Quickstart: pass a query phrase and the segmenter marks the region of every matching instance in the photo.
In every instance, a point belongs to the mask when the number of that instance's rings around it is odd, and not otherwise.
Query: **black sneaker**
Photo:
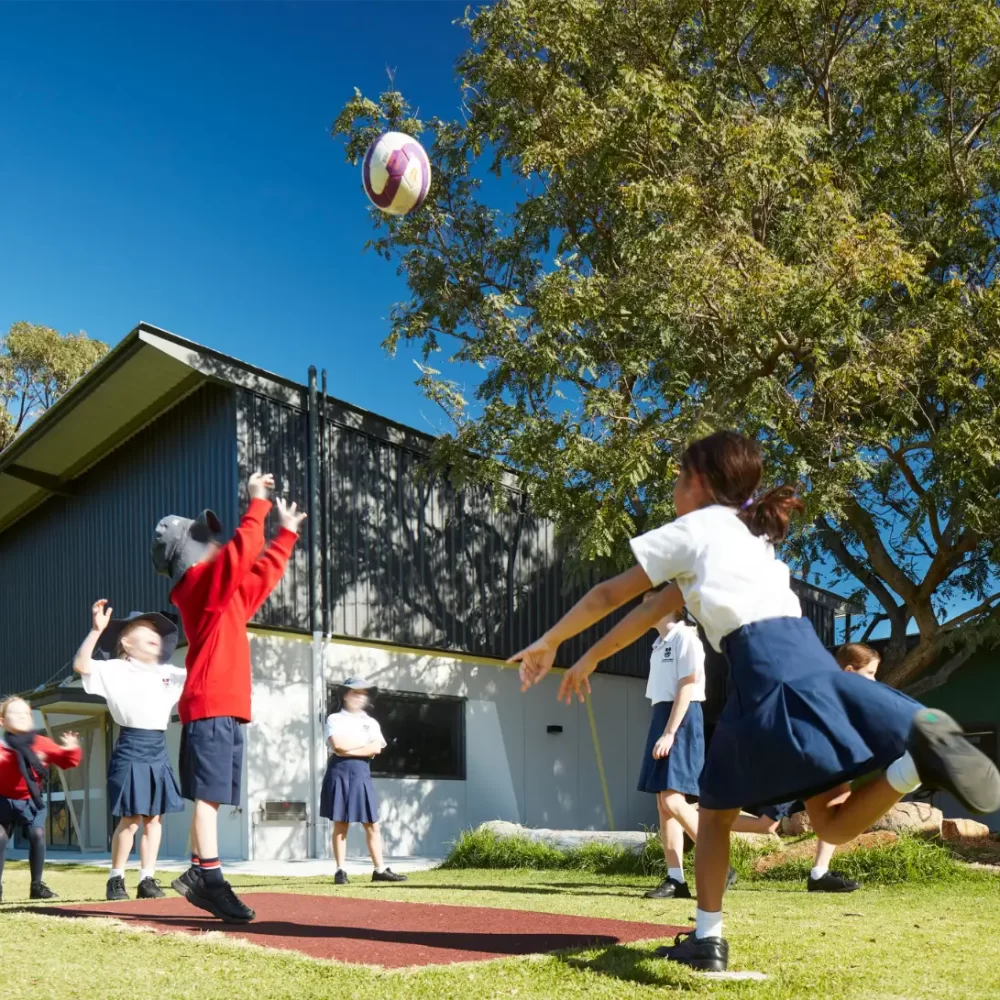
[[[334,879],[335,885],[345,885],[349,883],[349,880],[346,872],[342,869],[338,869],[335,874]]]
[[[256,915],[254,910],[246,906],[236,895],[228,882],[207,883],[204,879],[199,878],[188,888],[187,899],[191,904],[208,912],[227,923],[246,923],[252,921]]]
[[[1000,809],[1000,773],[994,763],[967,740],[961,727],[948,715],[938,710],[923,708],[914,716],[907,744],[922,783],[929,788],[949,792],[972,812],[980,814],[992,813]]]
[[[106,899],[110,901],[120,901],[129,899],[126,889],[123,876],[113,876],[107,880],[106,893]]]
[[[59,898],[57,894],[52,891],[43,881],[31,882],[29,897],[32,900],[38,900]]]
[[[728,942],[721,937],[698,938],[692,933],[686,932],[676,936],[674,945],[661,947],[656,950],[656,955],[688,966],[699,971],[716,972],[723,972],[727,970],[728,962]]]
[[[165,894],[160,885],[159,881],[153,877],[148,876],[139,882],[137,893],[137,898],[142,899],[148,899],[165,898]]]
[[[691,892],[686,882],[681,882],[669,877],[661,881],[660,885],[644,894],[644,898],[653,899],[668,899],[672,898],[681,899],[691,899]]]
[[[186,898],[188,895],[191,887],[198,879],[198,874],[194,866],[191,866],[177,878],[171,881],[171,887],[178,893]]]
[[[403,882],[408,881],[407,876],[392,872],[390,868],[386,867],[382,872],[373,871],[372,882]]]
[[[738,875],[735,869],[730,866],[727,875],[726,883],[725,887],[727,890],[733,886],[738,880]]]
[[[829,871],[817,879],[809,877],[807,881],[807,891],[812,892],[847,893],[858,890],[862,886],[859,882],[851,880],[839,873],[833,871]]]

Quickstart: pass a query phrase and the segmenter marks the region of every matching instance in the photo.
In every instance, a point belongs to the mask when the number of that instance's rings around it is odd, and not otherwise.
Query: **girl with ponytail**
[[[684,604],[702,627],[710,644],[730,662],[731,691],[710,743],[700,781],[696,862],[697,906],[695,933],[660,951],[664,957],[707,972],[727,969],[728,944],[722,935],[722,899],[728,874],[730,832],[742,806],[804,800],[816,837],[835,845],[851,841],[919,785],[949,792],[974,813],[1000,810],[1000,776],[995,765],[966,740],[960,727],[944,713],[928,710],[899,692],[840,669],[801,612],[787,566],[776,557],[774,546],[786,538],[791,517],[804,508],[791,487],[781,485],[755,496],[764,475],[760,450],[755,441],[733,431],[721,431],[693,443],[685,450],[673,492],[678,519],[631,540],[637,566],[595,587],[540,639],[510,659],[519,662],[523,690],[538,682],[551,669],[560,644],[652,587],[671,581],[657,596],[636,608],[564,675],[558,692],[561,701],[590,692],[587,678],[603,657],[642,635],[660,616]],[[852,790],[851,780],[875,771],[881,776]]]

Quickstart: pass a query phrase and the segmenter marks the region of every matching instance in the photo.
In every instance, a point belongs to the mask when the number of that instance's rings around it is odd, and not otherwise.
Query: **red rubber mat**
[[[445,906],[354,898],[278,893],[254,893],[241,897],[258,913],[254,923],[229,926],[197,910],[181,898],[101,904],[68,905],[33,911],[68,917],[110,917],[163,932],[201,933],[208,931],[224,932],[262,946],[304,953],[315,958],[393,968],[486,960],[506,956],[534,954],[669,937],[686,928],[667,925],[480,907]]]

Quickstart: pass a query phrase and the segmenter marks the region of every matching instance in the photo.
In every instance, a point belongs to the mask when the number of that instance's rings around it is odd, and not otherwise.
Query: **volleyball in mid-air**
[[[417,140],[406,134],[398,132],[386,132],[369,146],[363,162],[362,174],[365,191],[371,202],[382,211],[390,215],[402,216],[419,207],[426,197],[431,181],[431,167],[426,152]]]

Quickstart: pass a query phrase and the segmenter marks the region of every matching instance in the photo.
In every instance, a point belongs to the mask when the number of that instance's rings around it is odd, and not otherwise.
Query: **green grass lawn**
[[[712,982],[652,956],[652,943],[577,953],[395,972],[323,962],[244,945],[210,934],[201,939],[124,929],[99,921],[75,921],[10,911],[27,897],[28,876],[24,863],[8,863],[0,919],[0,997],[101,1000],[137,997],[188,1000],[325,997],[348,1000],[517,997],[604,997],[625,1000],[662,996],[663,992],[773,1000],[974,1000],[1000,997],[1000,966],[995,957],[1000,928],[1000,877],[977,872],[941,885],[912,884],[863,890],[848,896],[807,895],[802,884],[758,881],[736,886],[726,897],[726,932],[732,949],[730,968],[758,970],[771,976],[767,982]],[[575,871],[442,870],[415,875],[400,886],[374,886],[362,880],[335,890],[330,880],[241,877],[231,879],[237,888],[536,910],[557,915],[564,913],[684,925],[693,919],[693,901],[649,901],[637,897],[656,880],[634,876],[607,876]],[[66,902],[101,899],[107,872],[81,867],[50,866],[46,879]],[[133,896],[136,875],[127,880]]]

